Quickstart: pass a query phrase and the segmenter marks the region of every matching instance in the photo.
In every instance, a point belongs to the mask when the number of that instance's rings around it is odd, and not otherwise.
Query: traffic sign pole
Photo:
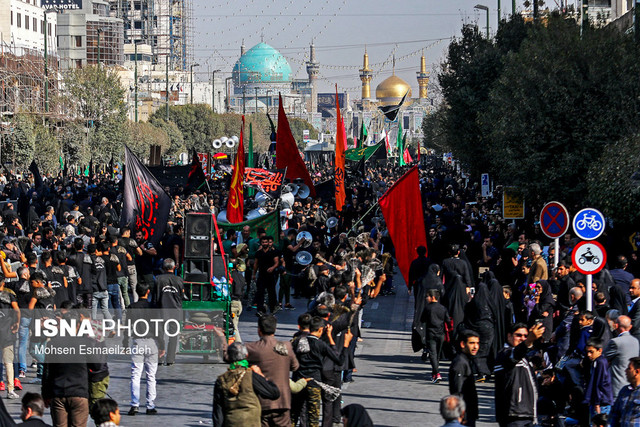
[[[592,284],[592,274],[587,274],[586,277],[586,308],[588,311],[592,311],[593,305],[593,295]]]
[[[560,249],[559,238],[555,238],[557,239],[554,239],[554,245],[555,249],[554,258],[554,266],[557,270],[559,261]]]

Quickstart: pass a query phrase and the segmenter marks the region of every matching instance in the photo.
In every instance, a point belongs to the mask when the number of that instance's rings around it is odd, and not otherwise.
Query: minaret
[[[309,111],[313,113],[317,113],[317,87],[316,83],[319,72],[319,64],[316,60],[315,51],[315,47],[313,43],[310,46],[310,60],[306,64],[307,74],[308,72],[309,85],[311,89],[311,98],[310,107]]]
[[[419,86],[419,94],[418,99],[427,99],[427,92],[429,79],[429,75],[426,70],[426,60],[424,54],[421,56],[420,70],[417,74],[417,78]]]
[[[359,70],[360,72],[360,78],[362,82],[362,100],[369,100],[371,97],[370,88],[370,84],[373,75],[372,71],[369,67],[369,60],[367,52],[365,47],[365,51],[363,59],[363,68]]]
[[[243,56],[245,54],[246,50],[244,42],[244,40],[243,38],[242,42],[240,55]]]

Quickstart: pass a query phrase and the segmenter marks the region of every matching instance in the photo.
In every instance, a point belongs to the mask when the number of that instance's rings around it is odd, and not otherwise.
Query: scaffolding
[[[153,64],[164,67],[167,55],[169,59],[169,70],[186,70],[192,61],[192,9],[192,0],[110,0],[111,15],[123,19],[124,23],[124,43],[142,43],[152,46]]]
[[[45,64],[43,51],[12,46],[5,43],[0,43],[0,113],[3,122],[19,112],[25,112],[37,114],[45,114]],[[59,60],[57,56],[49,55],[47,59],[48,71],[48,100],[54,99],[59,87],[58,82],[59,71],[58,66]]]

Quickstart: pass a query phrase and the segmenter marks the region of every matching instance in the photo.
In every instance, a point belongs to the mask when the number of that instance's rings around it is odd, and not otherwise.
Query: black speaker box
[[[213,260],[213,276],[219,278],[225,277],[225,264],[228,265],[229,258],[228,254],[223,257],[222,255],[214,255]]]
[[[213,227],[212,218],[211,214],[191,213],[187,213],[185,221],[185,259],[209,259],[211,252],[212,231]]]

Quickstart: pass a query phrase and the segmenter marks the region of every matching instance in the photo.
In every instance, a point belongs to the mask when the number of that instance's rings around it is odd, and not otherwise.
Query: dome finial
[[[395,56],[395,52],[393,55],[392,75],[395,75],[395,65],[396,61]]]

